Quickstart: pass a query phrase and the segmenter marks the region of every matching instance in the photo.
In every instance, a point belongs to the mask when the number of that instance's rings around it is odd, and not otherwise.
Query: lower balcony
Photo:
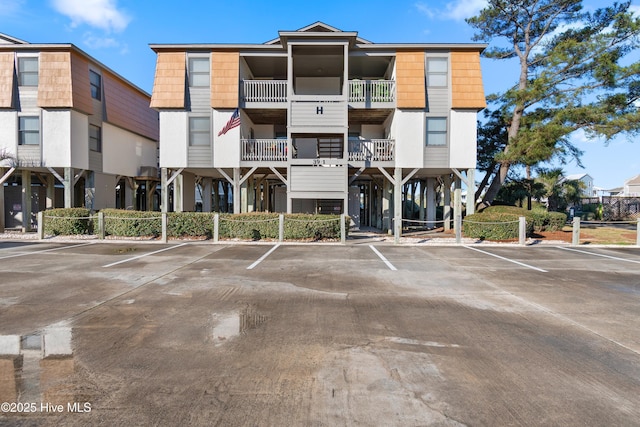
[[[394,161],[395,153],[395,140],[389,139],[349,139],[349,161],[354,161],[389,162]]]
[[[241,139],[241,161],[264,162],[287,162],[288,139]]]

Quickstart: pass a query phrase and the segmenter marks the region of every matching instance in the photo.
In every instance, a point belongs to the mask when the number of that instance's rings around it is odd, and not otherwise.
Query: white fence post
[[[279,214],[279,242],[282,242],[284,239],[284,214]]]
[[[213,239],[216,244],[219,240],[219,213],[215,213],[214,216],[214,222]]]
[[[640,218],[638,218],[637,223],[636,243],[637,246],[640,246]]]
[[[98,235],[99,239],[104,240],[105,238],[105,222],[104,213],[101,211],[97,213],[98,221]]]
[[[340,225],[341,239],[341,243],[344,244],[346,243],[346,227],[345,223],[346,219],[346,215],[345,214],[341,214],[340,217]]]
[[[37,214],[37,222],[38,232],[37,232],[39,241],[44,239],[44,211],[39,211]]]
[[[576,216],[573,218],[572,229],[572,246],[578,246],[580,242],[580,217]]]
[[[525,245],[526,241],[526,217],[522,216],[520,217],[519,218],[519,244],[521,245]]]
[[[167,234],[167,213],[162,211],[161,216],[162,232],[162,236],[161,238],[163,243],[167,243],[168,239]]]

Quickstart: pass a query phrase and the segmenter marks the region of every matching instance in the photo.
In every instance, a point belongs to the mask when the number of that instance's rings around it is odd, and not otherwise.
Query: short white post
[[[526,217],[520,215],[519,220],[519,244],[521,245],[525,245],[526,241]]]
[[[640,217],[637,221],[637,225],[636,242],[636,246],[640,246]]]
[[[578,246],[580,242],[580,217],[576,216],[573,218],[572,229],[572,246]]]
[[[279,242],[282,242],[284,239],[284,214],[279,214]]]
[[[455,227],[454,225],[455,231],[456,244],[461,244],[462,240],[462,216],[460,215],[456,215],[455,218]]]
[[[39,211],[37,214],[38,239],[43,241],[44,237],[44,211]]]
[[[345,224],[346,218],[345,214],[341,214],[340,217],[340,225],[341,239],[341,243],[344,244],[346,243],[346,226]]]
[[[214,222],[213,239],[216,244],[219,240],[219,213],[215,213],[214,216]]]
[[[105,239],[105,222],[104,213],[100,211],[100,212],[97,213],[98,223],[98,235],[99,239]]]
[[[163,243],[167,243],[168,239],[167,232],[167,212],[163,212],[161,214],[161,218],[162,236],[161,238]]]

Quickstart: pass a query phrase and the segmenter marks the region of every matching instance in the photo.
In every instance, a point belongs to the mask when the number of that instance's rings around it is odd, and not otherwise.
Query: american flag
[[[218,134],[218,136],[220,136],[226,134],[229,130],[234,128],[240,125],[240,117],[239,110],[236,108],[233,114],[229,120],[226,124]]]

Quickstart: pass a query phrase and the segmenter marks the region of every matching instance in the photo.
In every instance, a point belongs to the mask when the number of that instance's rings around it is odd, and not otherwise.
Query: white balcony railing
[[[349,102],[395,102],[395,81],[391,80],[349,80]]]
[[[394,161],[395,142],[394,140],[386,139],[349,139],[349,161]]]
[[[282,162],[287,161],[288,140],[284,139],[241,139],[241,161],[247,161],[270,162]]]
[[[287,102],[287,81],[281,80],[242,80],[242,94],[244,102]]]

